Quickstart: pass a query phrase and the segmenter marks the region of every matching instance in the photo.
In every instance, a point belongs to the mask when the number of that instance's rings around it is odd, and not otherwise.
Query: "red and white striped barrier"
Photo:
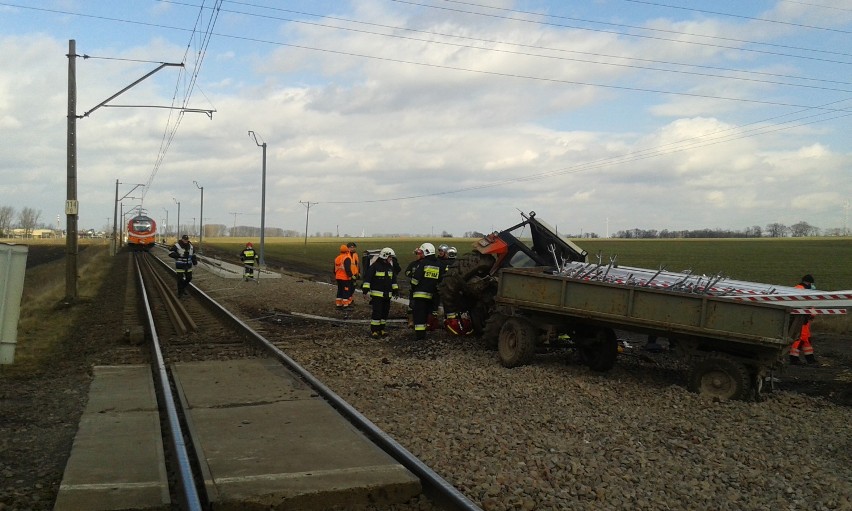
[[[733,295],[724,297],[746,301],[767,301],[771,302],[786,301],[801,301],[824,300],[848,300],[852,299],[852,292],[842,291],[841,292],[827,293],[790,294],[754,295]]]
[[[794,315],[843,315],[847,314],[847,309],[841,308],[800,308],[791,310],[790,313]]]

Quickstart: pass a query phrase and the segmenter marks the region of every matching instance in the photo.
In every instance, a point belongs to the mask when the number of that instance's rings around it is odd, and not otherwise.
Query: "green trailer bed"
[[[562,333],[573,338],[592,369],[607,370],[614,365],[618,348],[614,330],[625,330],[668,338],[676,346],[678,354],[690,361],[689,386],[694,391],[724,399],[758,397],[770,372],[783,364],[791,344],[798,336],[805,318],[802,302],[763,301],[747,301],[728,296],[716,296],[571,278],[539,267],[501,269],[495,302],[497,311],[490,319],[484,335],[496,337],[501,362],[508,367],[529,363],[541,341]],[[852,302],[846,300],[831,302],[834,307],[850,307]]]

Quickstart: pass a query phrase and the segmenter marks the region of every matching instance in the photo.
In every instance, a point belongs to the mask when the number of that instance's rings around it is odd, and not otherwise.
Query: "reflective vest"
[[[245,265],[254,265],[257,257],[254,250],[246,248],[241,254],[241,259]]]
[[[359,257],[356,251],[350,252],[351,262],[351,269],[352,275],[356,276],[360,275],[360,264]]]
[[[337,280],[350,280],[353,274],[352,267],[352,262],[351,255],[348,253],[342,253],[336,257],[334,262],[335,278]]]
[[[187,246],[182,246],[178,241],[172,248],[170,252],[174,256],[176,268],[176,272],[181,273],[188,272],[192,272],[193,268],[193,262],[195,258],[194,247],[191,243],[187,243]]]

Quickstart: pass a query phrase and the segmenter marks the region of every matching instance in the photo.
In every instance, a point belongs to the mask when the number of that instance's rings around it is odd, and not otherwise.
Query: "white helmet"
[[[447,253],[448,257],[453,258],[455,258],[457,255],[457,251],[456,247],[452,247],[452,246],[448,248]]]
[[[392,249],[387,247],[385,248],[384,248],[380,251],[379,258],[383,259],[387,259],[395,255]]]
[[[421,244],[420,248],[422,251],[424,256],[434,255],[435,253],[435,248],[433,244],[431,243],[426,242],[426,243]]]

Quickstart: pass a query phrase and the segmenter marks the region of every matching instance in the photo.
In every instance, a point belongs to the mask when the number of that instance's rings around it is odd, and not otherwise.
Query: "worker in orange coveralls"
[[[813,347],[810,340],[810,321],[814,318],[810,315],[806,317],[801,329],[800,336],[793,342],[790,352],[790,363],[794,365],[801,363],[800,354],[803,353],[808,364],[816,364]],[[802,277],[801,282],[794,288],[801,289],[815,289],[814,277],[809,274]]]
[[[334,265],[334,274],[337,285],[336,306],[339,310],[349,307],[353,301],[353,265],[349,247],[344,244],[340,246],[340,254],[335,258]]]

